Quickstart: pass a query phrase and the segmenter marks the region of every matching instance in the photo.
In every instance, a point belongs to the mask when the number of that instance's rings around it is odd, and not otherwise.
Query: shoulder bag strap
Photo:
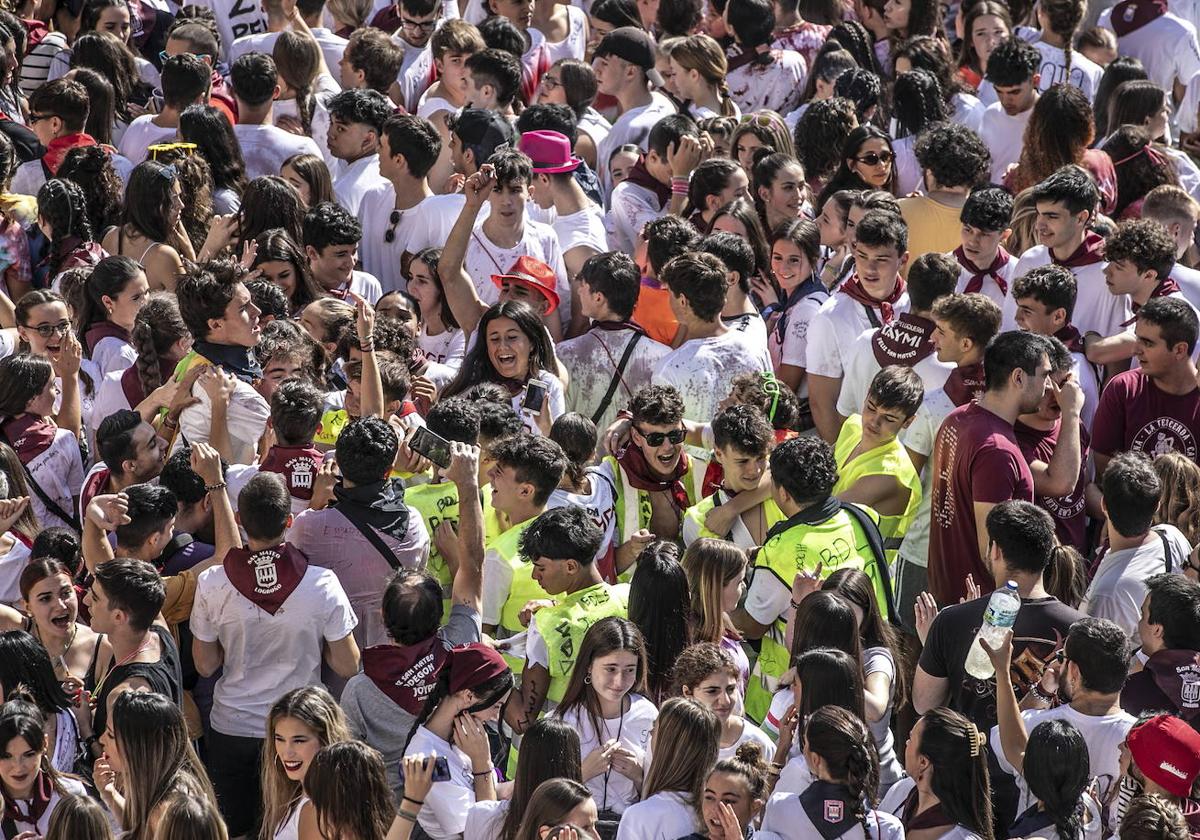
[[[398,570],[402,567],[395,554],[374,528],[364,521],[357,517],[357,513],[351,513],[351,507],[339,505],[335,508],[346,517],[385,559],[394,570]]]
[[[52,499],[48,495],[38,483],[33,476],[27,465],[22,464],[30,488],[43,504],[47,510],[78,532],[82,530],[80,521],[77,517],[64,511],[60,505]]]
[[[898,615],[894,602],[891,579],[882,536],[877,524],[863,509],[852,503],[841,502],[841,508],[857,522],[863,531],[875,560],[879,573],[886,600],[887,620],[894,624],[898,623]]]
[[[1172,573],[1174,566],[1174,551],[1165,531],[1154,529],[1163,544],[1165,568],[1164,572],[1168,574]]]
[[[617,365],[615,372],[603,397],[597,409],[591,417],[593,423],[599,423],[600,419],[608,408],[622,379],[625,370],[635,347],[642,337],[643,333],[636,331],[627,345]],[[599,339],[603,347],[603,339]]]

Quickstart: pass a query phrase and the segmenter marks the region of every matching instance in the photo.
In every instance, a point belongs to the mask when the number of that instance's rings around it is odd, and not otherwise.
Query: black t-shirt
[[[931,676],[949,680],[948,707],[970,718],[982,732],[987,732],[997,723],[995,677],[982,681],[967,674],[964,667],[969,649],[980,627],[990,595],[941,610],[931,627],[919,661],[920,667]],[[1063,645],[1070,624],[1086,616],[1052,597],[1039,599],[1023,599],[1014,627],[1011,677],[1019,701],[1030,687],[1040,679],[1045,667]]]
[[[169,632],[157,624],[152,624],[150,629],[159,639],[161,651],[160,661],[153,663],[131,663],[110,668],[102,683],[100,692],[95,692],[97,676],[95,672],[96,664],[94,660],[85,680],[85,687],[94,694],[95,700],[93,727],[96,734],[100,735],[105,729],[107,721],[107,701],[112,689],[129,679],[139,677],[147,681],[152,691],[165,695],[177,704],[182,706],[183,694],[181,665],[178,648]]]

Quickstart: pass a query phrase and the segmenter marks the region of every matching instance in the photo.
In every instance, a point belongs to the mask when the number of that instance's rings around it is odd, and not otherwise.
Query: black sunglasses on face
[[[678,429],[667,432],[646,432],[635,426],[638,432],[646,441],[652,447],[658,447],[662,445],[665,440],[673,444],[680,444],[686,439],[686,430],[682,429]]]
[[[890,164],[894,159],[893,153],[886,151],[881,152],[870,152],[854,158],[858,162],[870,166],[876,166],[882,164]]]

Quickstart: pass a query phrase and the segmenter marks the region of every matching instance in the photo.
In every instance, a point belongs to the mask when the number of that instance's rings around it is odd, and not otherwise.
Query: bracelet
[[[689,184],[690,176],[684,175],[673,175],[671,178],[671,186],[674,187],[681,184],[685,186]]]
[[[418,815],[412,814],[403,810],[399,810],[397,813],[398,817],[407,821],[415,824],[418,818]]]
[[[361,353],[370,353],[374,352],[374,347],[373,342],[364,344],[362,343],[359,344],[359,349]]]
[[[1053,697],[1050,696],[1042,692],[1040,688],[1040,683],[1035,682],[1030,687],[1028,693],[1032,694],[1035,700],[1053,705]]]
[[[791,607],[798,610],[801,606],[801,603],[798,602],[794,600],[791,600],[790,603]]]
[[[472,776],[477,777],[481,777],[493,774],[494,772],[494,766],[484,771],[476,772],[472,772]]]
[[[162,424],[165,428],[172,429],[178,429],[179,425],[177,420],[172,420],[169,415],[163,418]]]
[[[422,806],[424,804],[424,800],[418,800],[405,795],[402,797],[402,801],[407,801],[412,803],[418,806]]]
[[[227,486],[226,482],[222,482],[224,481],[211,485],[205,485],[206,492],[212,492],[225,489]]]

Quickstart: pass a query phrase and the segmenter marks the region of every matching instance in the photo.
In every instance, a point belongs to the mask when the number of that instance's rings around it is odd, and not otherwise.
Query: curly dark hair
[[[1105,239],[1105,258],[1111,262],[1124,260],[1130,263],[1139,271],[1154,270],[1161,280],[1168,277],[1175,264],[1175,239],[1161,223],[1147,219],[1136,219],[1120,223],[1114,232]]]
[[[123,186],[113,166],[111,158],[101,145],[75,147],[67,153],[57,173],[58,177],[74,182],[83,190],[89,219],[97,230],[105,230],[120,223],[122,203]]]
[[[831,494],[838,477],[837,465],[832,447],[818,436],[808,436],[789,439],[775,447],[770,456],[770,465],[773,482],[786,491],[796,504],[804,504],[823,501]]]
[[[1146,130],[1140,126],[1123,125],[1101,147],[1113,160],[1117,178],[1117,201],[1113,216],[1120,217],[1130,205],[1142,198],[1155,187],[1166,184],[1178,186],[1179,180],[1175,165],[1165,153],[1158,150]]]
[[[670,386],[652,385],[638,391],[630,400],[629,407],[634,422],[640,422],[652,425],[669,426],[680,422],[684,415],[684,406],[682,398],[678,391]]]
[[[826,182],[834,173],[841,162],[841,150],[847,138],[857,125],[857,118],[854,103],[847,99],[834,98],[812,102],[798,121],[794,134],[795,150],[810,182]]]
[[[73,181],[55,178],[43,183],[37,194],[38,215],[50,225],[52,235],[50,267],[51,275],[56,274],[63,261],[79,244],[94,241],[93,230],[86,211],[86,198],[81,188]]]
[[[834,97],[849,99],[854,103],[857,117],[860,123],[867,121],[869,112],[873,114],[872,109],[878,109],[883,92],[882,84],[878,75],[862,68],[852,68],[839,75],[834,84]]]
[[[181,149],[173,149],[158,154],[157,160],[177,168],[182,200],[181,220],[194,250],[197,254],[202,248],[214,215],[213,202],[213,182],[211,169],[206,159],[199,155],[190,155]]]
[[[898,76],[895,81],[893,91],[892,115],[896,121],[896,139],[920,133],[931,124],[946,120],[950,113],[943,96],[941,85],[935,76],[927,70],[915,69]]]
[[[998,44],[988,59],[985,76],[994,86],[1008,87],[1022,84],[1031,80],[1041,66],[1041,53],[1030,44],[1018,37],[1013,36]]]
[[[1052,87],[1038,97],[1025,132],[1020,160],[1012,175],[1011,189],[1017,192],[1037,184],[1065,165],[1080,163],[1094,136],[1094,126],[1091,102],[1083,92],[1073,85],[1060,84]]]
[[[932,124],[920,133],[914,145],[914,153],[922,170],[928,170],[941,187],[974,187],[987,182],[991,166],[990,151],[976,132],[961,124],[946,122]]]
[[[973,189],[964,203],[959,220],[964,224],[986,231],[1002,231],[1009,227],[1012,217],[1014,202],[1013,196],[1001,187],[991,184],[986,184]]]

